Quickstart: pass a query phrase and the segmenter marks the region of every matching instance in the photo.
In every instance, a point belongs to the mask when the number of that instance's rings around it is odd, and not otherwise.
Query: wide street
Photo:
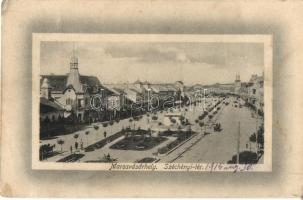
[[[238,130],[238,125],[240,121],[240,152],[242,151],[249,150],[250,148],[249,138],[252,133],[256,131],[256,118],[253,118],[249,109],[243,106],[242,108],[232,106],[232,102],[227,106],[223,106],[223,109],[215,121],[221,123],[222,131],[220,132],[214,132],[211,134],[204,136],[199,136],[195,138],[190,141],[185,145],[169,155],[160,162],[194,163],[214,162],[221,163],[227,163],[237,152]],[[255,149],[255,145],[253,142],[251,145],[251,150],[254,151]]]

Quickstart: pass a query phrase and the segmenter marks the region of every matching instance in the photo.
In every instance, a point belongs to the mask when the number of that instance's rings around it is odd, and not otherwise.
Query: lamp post
[[[237,164],[241,163],[240,162],[240,159],[239,161],[240,157],[239,158],[240,154],[240,122],[238,122],[238,130],[237,145]]]

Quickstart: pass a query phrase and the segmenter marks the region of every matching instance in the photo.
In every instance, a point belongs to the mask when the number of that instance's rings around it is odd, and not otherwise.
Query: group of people
[[[77,151],[79,146],[79,143],[76,141],[74,145],[75,149],[75,151]],[[80,149],[83,150],[83,142],[81,138],[80,145]],[[71,144],[70,149],[71,155],[73,152],[73,147]]]

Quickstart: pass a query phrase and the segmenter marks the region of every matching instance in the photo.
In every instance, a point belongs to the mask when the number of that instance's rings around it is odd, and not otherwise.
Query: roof
[[[139,79],[135,81],[134,84],[142,84],[142,83]]]
[[[56,103],[43,97],[40,97],[40,111],[41,113],[45,113],[57,111],[63,111],[64,109],[63,107]]]
[[[42,84],[44,79],[47,78],[51,87],[53,91],[61,91],[63,92],[67,87],[67,79],[68,75],[41,75],[40,84],[41,86]],[[88,88],[88,92],[91,93],[95,93],[99,92],[96,90],[101,88],[106,89],[100,82],[98,78],[94,76],[86,76],[80,75],[80,83],[84,85],[84,86]]]
[[[121,93],[121,90],[119,91],[115,88],[108,85],[105,85],[104,87],[109,90],[112,94],[116,95],[120,95],[123,94],[123,90]]]
[[[180,81],[176,81],[176,83],[179,83],[183,85],[184,83],[185,82],[178,80]]]
[[[84,76],[80,75],[80,82],[83,84],[90,86],[102,86],[98,78],[94,76]]]
[[[66,88],[67,80],[67,75],[42,75],[40,81],[40,86],[41,86],[44,79],[47,78],[49,82],[50,86],[51,86],[53,91],[62,91]]]
[[[260,82],[264,81],[264,80],[263,76],[258,76],[257,74],[253,74],[250,79],[249,82]]]
[[[152,87],[154,90],[161,92],[174,91],[174,92],[177,91],[177,90],[174,85],[170,84],[153,84]]]

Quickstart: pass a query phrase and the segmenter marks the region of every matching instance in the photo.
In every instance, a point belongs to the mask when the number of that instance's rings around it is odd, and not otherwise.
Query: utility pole
[[[240,164],[239,156],[240,152],[240,120],[238,123],[238,130],[237,145],[237,164]]]
[[[256,138],[257,152],[256,152],[258,156],[259,147],[258,140],[258,111],[256,111]]]

